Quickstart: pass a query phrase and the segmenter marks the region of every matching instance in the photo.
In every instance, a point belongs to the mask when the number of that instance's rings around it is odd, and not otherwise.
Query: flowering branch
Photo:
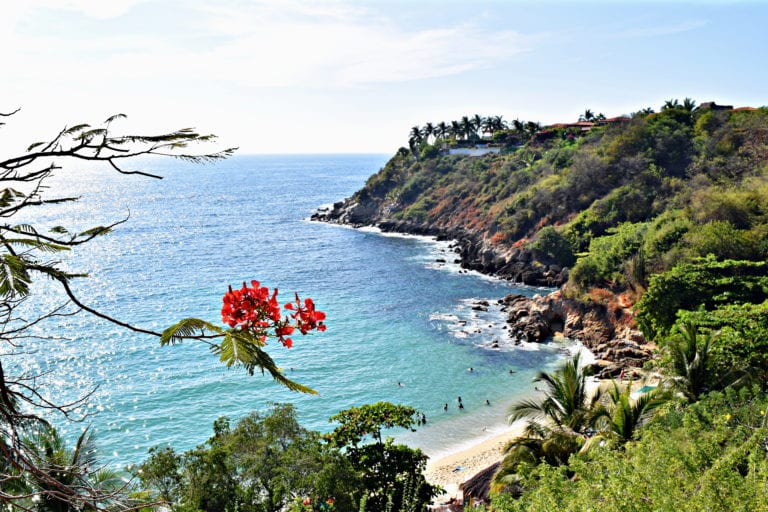
[[[223,328],[198,318],[187,318],[163,331],[160,341],[162,345],[178,343],[185,339],[222,338],[220,343],[211,343],[211,349],[227,367],[242,366],[251,375],[258,369],[269,372],[274,379],[294,391],[316,394],[312,389],[287,379],[266,351],[262,350],[269,338],[276,338],[284,347],[291,348],[294,342],[289,336],[297,331],[304,336],[312,331],[325,331],[325,314],[315,309],[314,302],[309,297],[302,301],[296,293],[294,301],[283,306],[285,317],[277,299],[278,289],[271,291],[253,279],[249,288],[244,282],[242,288],[234,290],[230,287],[223,297],[222,320],[229,328]]]

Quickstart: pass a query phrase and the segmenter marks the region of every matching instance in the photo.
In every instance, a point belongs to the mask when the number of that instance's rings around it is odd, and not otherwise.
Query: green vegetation
[[[586,392],[587,371],[576,356],[551,373],[542,372],[543,398],[514,405],[510,418],[529,420],[525,434],[511,442],[493,484],[492,511],[608,510],[768,510],[768,380],[768,109],[728,110],[701,108],[689,99],[667,101],[658,113],[646,108],[627,118],[608,119],[587,109],[579,122],[542,128],[537,123],[478,116],[412,127],[407,148],[402,148],[356,195],[356,200],[376,202],[394,219],[473,231],[501,250],[528,249],[533,257],[572,269],[565,293],[569,298],[596,300],[623,294],[635,301],[636,323],[659,346],[659,358],[649,363],[665,377],[659,386],[634,399],[629,385],[617,383],[591,396]],[[0,368],[0,500],[10,508],[53,512],[161,507],[182,512],[355,510],[366,511],[423,511],[439,490],[424,480],[425,454],[384,437],[388,428],[412,428],[419,423],[414,408],[384,402],[351,408],[332,417],[337,427],[327,436],[302,428],[291,405],[275,404],[267,414],[253,413],[231,425],[227,418],[216,420],[210,440],[181,455],[171,447],[155,448],[127,484],[120,473],[101,471],[87,431],[70,451],[39,413],[45,407],[69,414],[71,408],[45,402],[27,377],[6,374]],[[40,319],[20,320],[13,314],[36,276],[52,277],[75,306],[127,328],[157,336],[168,343],[191,337],[210,343],[226,364],[266,370],[291,389],[310,391],[285,379],[253,338],[260,330],[244,335],[234,319],[231,332],[197,319],[185,319],[161,334],[137,328],[83,306],[68,285],[81,274],[67,273],[43,254],[67,250],[108,232],[120,222],[73,234],[61,226],[46,234],[26,225],[0,225],[0,293],[3,297],[3,342],[12,347]],[[111,137],[108,126],[118,115],[96,130],[82,124],[63,131],[50,142],[31,145],[26,155],[0,161],[0,213],[7,218],[35,204],[70,202],[75,198],[40,199],[37,194],[56,166],[35,168],[39,159],[52,156],[104,160],[122,172],[113,159],[168,151],[211,138],[183,130],[159,136]],[[501,152],[473,158],[447,154],[446,148],[492,142]],[[298,314],[304,327],[321,325],[324,316],[308,303]],[[279,323],[275,335],[287,345],[292,327]],[[38,188],[32,196],[13,187],[21,180]],[[193,159],[219,158],[228,152],[179,156]],[[209,335],[221,335],[219,346]]]
[[[152,498],[166,502],[178,511],[222,512],[232,510],[247,512],[267,512],[311,510],[317,504],[345,511],[423,510],[437,490],[424,481],[423,473],[426,457],[421,452],[382,438],[382,428],[412,428],[416,423],[416,411],[409,407],[383,402],[343,411],[330,419],[341,424],[326,437],[299,426],[292,405],[275,403],[267,415],[254,413],[242,418],[233,429],[226,417],[214,422],[214,434],[205,444],[183,454],[176,454],[171,447],[152,449],[148,460],[135,469],[135,473]],[[374,443],[360,443],[369,435],[374,438]]]
[[[696,108],[695,101],[667,100],[658,113],[646,108],[627,118],[609,120],[587,109],[578,123],[531,130],[499,130],[486,139],[501,147],[501,152],[477,158],[446,154],[452,144],[482,140],[481,133],[456,132],[452,140],[438,135],[414,140],[371,179],[359,195],[385,205],[391,217],[446,229],[464,229],[492,242],[500,252],[515,248],[529,249],[534,259],[571,268],[565,294],[571,299],[613,301],[619,293],[635,304],[636,323],[648,338],[657,341],[660,357],[651,365],[665,376],[663,385],[634,399],[628,387],[617,384],[590,400],[583,392],[583,372],[573,360],[552,374],[539,375],[545,384],[543,400],[522,402],[512,409],[512,419],[529,418],[526,434],[510,443],[500,471],[495,475],[493,510],[698,510],[766,510],[768,471],[765,388],[768,365],[768,109]]]
[[[711,254],[717,259],[763,261],[768,252],[768,108],[734,111],[695,107],[693,100],[668,100],[658,113],[644,109],[627,118],[604,120],[588,111],[591,125],[587,131],[576,125],[556,125],[542,129],[519,121],[485,134],[467,117],[451,125],[460,131],[445,131],[416,127],[411,131],[411,151],[404,148],[358,192],[358,198],[379,201],[393,218],[421,223],[428,222],[439,228],[461,228],[471,230],[492,241],[500,248],[526,246],[537,251],[537,255],[573,269],[567,293],[577,298],[596,285],[619,292],[629,289],[642,294],[651,276]],[[489,154],[478,158],[449,155],[440,149],[465,141],[495,141],[502,149],[501,154]],[[501,134],[507,132],[516,134],[507,142]]]
[[[580,364],[580,355],[566,361],[553,373],[541,372],[535,381],[544,383],[544,397],[540,400],[525,400],[514,405],[511,410],[510,421],[528,419],[524,435],[513,440],[505,447],[505,456],[499,469],[495,475],[493,488],[497,493],[519,495],[526,489],[521,477],[538,464],[552,466],[564,466],[576,454],[590,452],[596,445],[608,443],[619,445],[632,440],[639,428],[649,420],[655,410],[669,399],[669,393],[660,389],[655,389],[634,400],[630,398],[630,385],[619,384],[614,381],[608,390],[599,389],[590,396],[586,385],[587,368]]]
[[[527,467],[521,476],[520,486],[527,490],[519,499],[510,494],[499,494],[493,500],[491,509],[497,512],[566,510],[575,512],[596,510],[605,511],[765,511],[768,470],[765,443],[768,438],[768,398],[760,388],[729,389],[724,392],[714,392],[692,405],[671,402],[658,409],[654,418],[635,439],[617,449],[611,444],[597,444],[586,454],[572,456],[567,466],[540,465]]]

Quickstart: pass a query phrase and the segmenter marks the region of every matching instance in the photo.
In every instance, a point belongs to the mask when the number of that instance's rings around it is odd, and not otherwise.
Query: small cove
[[[294,290],[313,299],[328,316],[328,332],[298,339],[289,351],[273,343],[268,350],[291,378],[318,390],[319,396],[299,395],[285,390],[266,377],[223,368],[202,345],[191,343],[161,348],[156,339],[137,335],[83,314],[40,328],[64,337],[27,344],[30,354],[15,359],[21,372],[46,373],[44,390],[52,396],[70,399],[94,391],[84,411],[90,415],[82,424],[61,424],[70,440],[86,425],[92,425],[106,462],[119,465],[142,461],[149,447],[167,444],[184,451],[210,437],[212,421],[223,415],[236,419],[253,410],[263,410],[273,402],[292,402],[304,426],[323,431],[332,429],[326,418],[342,409],[383,400],[412,405],[424,413],[428,424],[417,432],[397,437],[435,455],[503,428],[506,411],[512,401],[533,392],[534,374],[555,365],[568,345],[513,347],[504,344],[503,316],[492,305],[509,292],[533,295],[547,290],[515,286],[474,273],[459,273],[447,244],[416,237],[382,235],[368,230],[352,230],[305,220],[315,208],[351,195],[387,160],[385,155],[303,155],[299,156],[240,156],[208,166],[196,167],[173,161],[150,161],[146,166],[166,177],[161,181],[120,177],[108,172],[76,171],[52,184],[59,194],[80,193],[82,200],[73,207],[41,210],[33,221],[89,227],[131,214],[130,220],[110,235],[76,252],[68,262],[75,269],[89,270],[91,277],[77,282],[77,292],[90,305],[138,325],[161,329],[184,317],[195,316],[218,322],[221,296],[228,285],[254,279],[281,290],[281,296],[289,300]],[[50,307],[62,301],[46,283],[35,291],[42,307]],[[482,299],[492,304],[485,312],[472,309]],[[457,396],[463,397],[464,410],[457,409]],[[493,340],[502,340],[498,349],[491,348]]]

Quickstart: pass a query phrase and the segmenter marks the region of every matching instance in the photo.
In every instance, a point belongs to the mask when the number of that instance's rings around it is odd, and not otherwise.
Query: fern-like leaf
[[[69,247],[34,239],[5,239],[5,243],[10,245],[30,247],[42,251],[42,252],[53,253],[70,250]]]
[[[105,235],[111,232],[111,228],[103,226],[98,226],[91,228],[82,232],[77,235],[79,237],[91,237]]]
[[[17,201],[15,199],[27,197],[24,193],[11,188],[5,188],[0,195],[0,207],[5,208],[13,205]]]
[[[117,119],[125,118],[127,117],[125,114],[119,113],[109,117],[105,122],[105,124],[109,124],[116,120]]]
[[[241,366],[247,371],[249,375],[253,375],[257,369],[268,373],[277,381],[289,389],[293,391],[311,394],[318,394],[313,389],[295,382],[285,377],[270,355],[262,349],[263,343],[260,338],[246,331],[230,330],[225,335],[220,345],[213,351],[219,355],[221,361],[228,367]]]
[[[28,271],[26,261],[21,257],[9,254],[3,254],[0,258],[0,296],[6,298],[18,295],[25,296],[29,294],[29,285],[31,281]]]
[[[220,327],[203,320],[195,318],[188,318],[180,321],[164,330],[160,339],[161,345],[180,343],[183,339],[196,336],[203,334],[207,331],[218,334],[223,332]]]
[[[63,134],[68,135],[72,134],[76,132],[84,130],[86,128],[90,128],[89,124],[82,123],[84,124],[79,124],[71,127],[67,129],[62,132]]]
[[[33,235],[37,235],[37,230],[32,225],[28,224],[19,224],[11,227],[11,231],[22,234]]]

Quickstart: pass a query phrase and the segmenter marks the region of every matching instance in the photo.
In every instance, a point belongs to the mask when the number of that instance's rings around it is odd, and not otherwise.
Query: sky
[[[32,142],[53,137],[61,128],[83,122],[96,126],[112,114],[124,113],[121,130],[152,134],[189,126],[218,136],[223,145],[240,147],[239,153],[392,153],[406,144],[410,127],[480,114],[548,123],[574,121],[587,109],[611,117],[650,107],[657,109],[668,99],[684,97],[739,106],[768,106],[768,2],[708,1],[467,1],[131,0],[12,0],[4,3],[0,17],[0,112],[20,111],[0,127],[0,157],[18,154]]]

